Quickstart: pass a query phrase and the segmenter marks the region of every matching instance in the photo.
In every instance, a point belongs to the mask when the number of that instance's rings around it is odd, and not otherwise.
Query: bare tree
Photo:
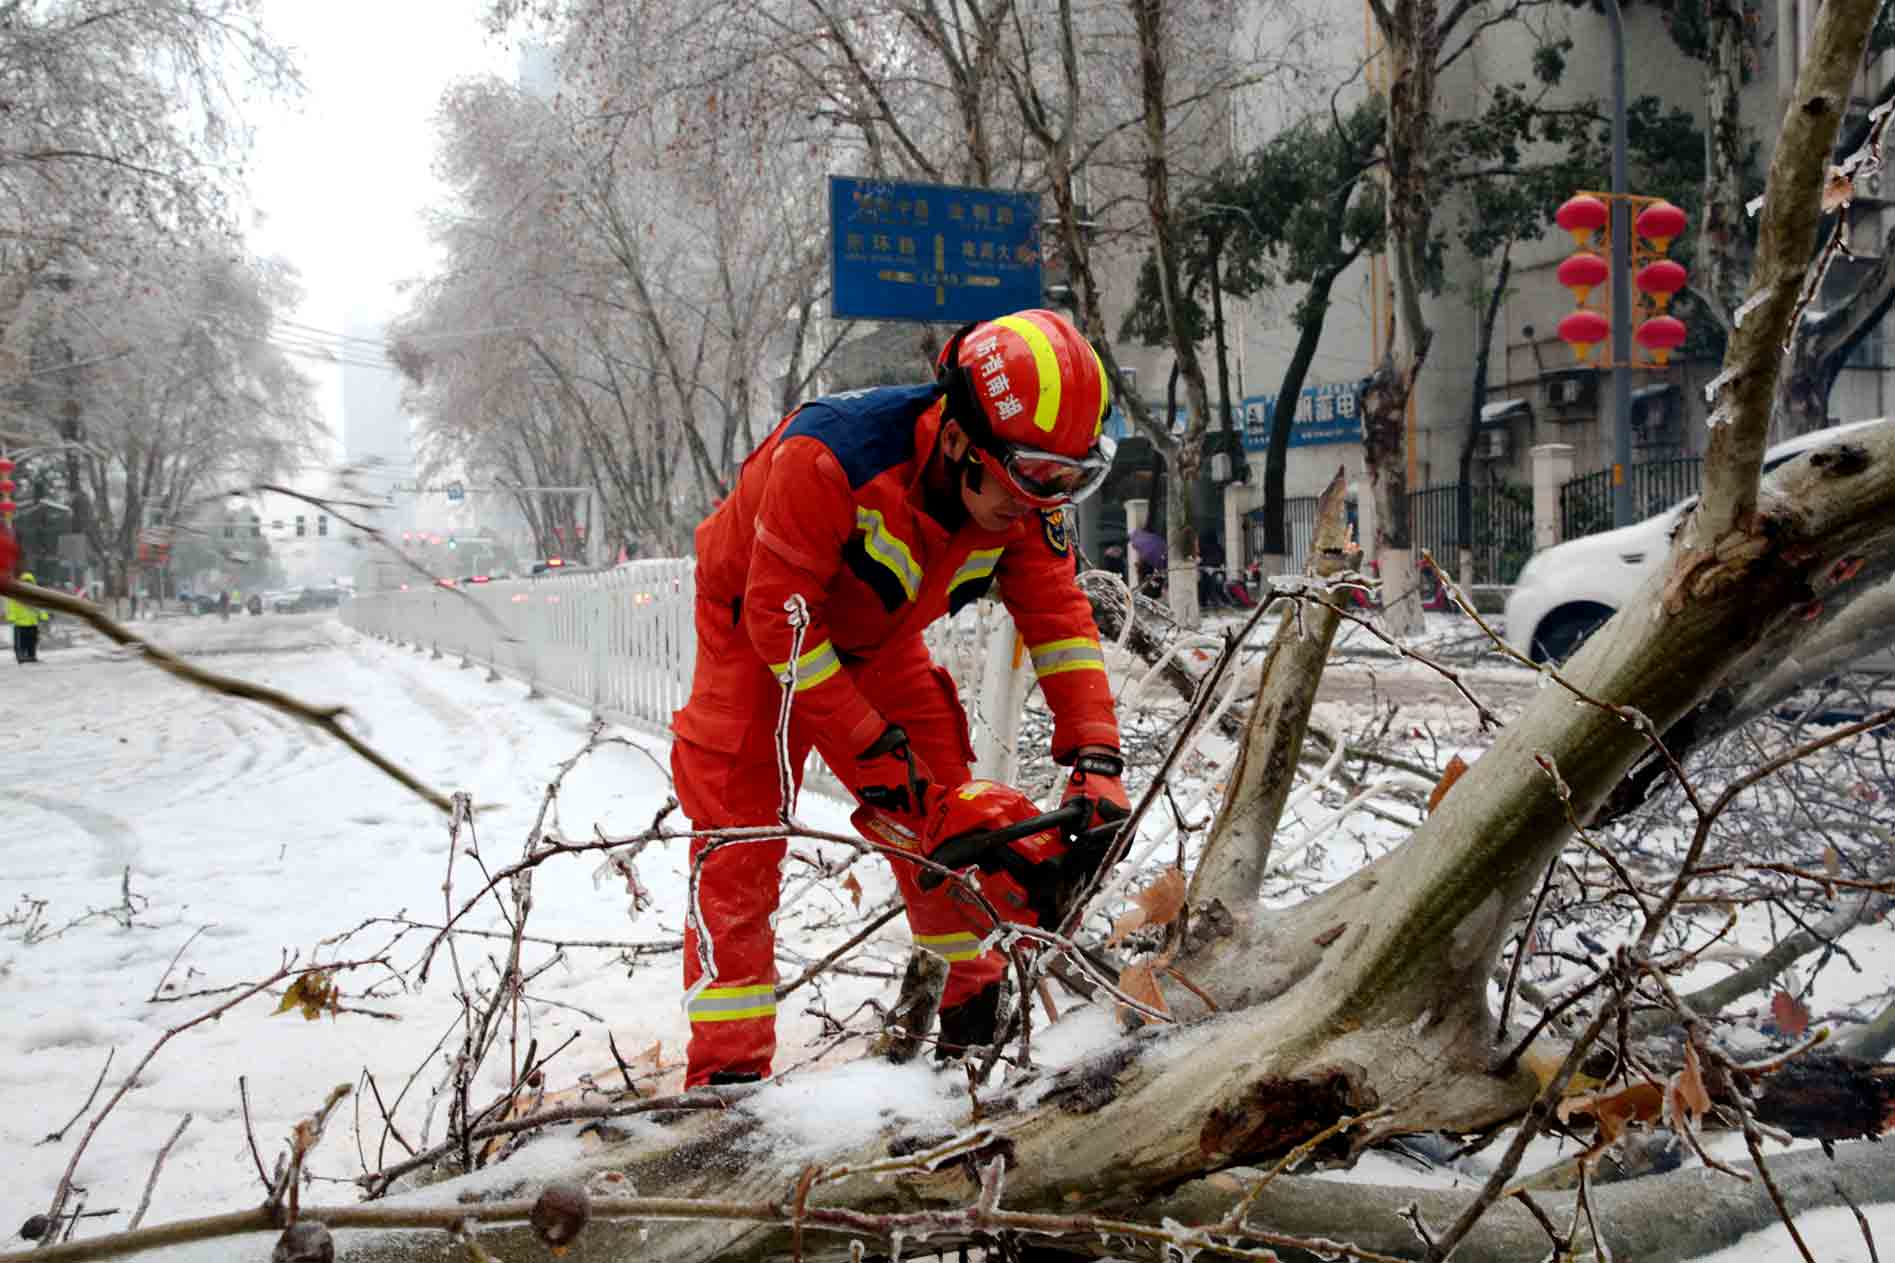
[[[193,515],[197,500],[227,485],[277,479],[312,453],[320,430],[312,385],[271,337],[278,312],[294,305],[298,290],[286,266],[232,254],[220,243],[190,251],[177,242],[132,276],[79,264],[40,316],[31,397],[40,402],[24,423],[25,437],[52,457],[74,512],[75,527],[105,567],[109,592],[126,594],[142,527],[175,524]]]

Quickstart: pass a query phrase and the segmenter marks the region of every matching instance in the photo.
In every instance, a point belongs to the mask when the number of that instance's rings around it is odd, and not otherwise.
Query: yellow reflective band
[[[715,988],[707,988],[691,999],[687,1005],[690,1022],[718,1022],[770,1016],[774,1016],[777,1008],[773,984]]]
[[[859,505],[856,510],[856,525],[866,532],[865,548],[868,553],[895,574],[909,600],[914,600],[921,578],[921,572],[906,544],[887,530],[882,513]]]
[[[825,640],[815,648],[806,652],[797,659],[797,677],[794,691],[799,692],[823,683],[840,669],[840,659],[831,641]],[[788,675],[790,663],[772,664],[771,670],[780,680]]]
[[[1083,637],[1049,642],[1028,648],[1038,678],[1075,670],[1105,670],[1103,653],[1098,641]]]
[[[1039,392],[1033,415],[1034,425],[1043,432],[1053,433],[1059,416],[1061,381],[1057,358],[1049,338],[1038,325],[1019,316],[1007,316],[996,319],[993,323],[1017,334],[1026,344],[1034,359]]]
[[[915,935],[915,942],[932,950],[949,962],[954,963],[975,959],[981,954],[979,950],[980,937],[967,931],[940,935]]]
[[[1102,434],[1103,423],[1110,410],[1110,385],[1101,359],[1088,341],[1087,345],[1093,356],[1097,368],[1101,394],[1100,413],[1095,428],[1094,436],[1095,440]]]
[[[993,573],[1004,549],[989,549],[973,550],[951,578],[948,588],[950,592],[962,583],[987,577]]]

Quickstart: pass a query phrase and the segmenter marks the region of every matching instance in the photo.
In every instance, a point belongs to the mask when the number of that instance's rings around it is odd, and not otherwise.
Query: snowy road
[[[376,955],[394,934],[385,926],[326,947],[321,941],[372,918],[402,914],[439,924],[448,836],[438,813],[318,732],[261,708],[197,691],[98,640],[44,653],[40,667],[5,666],[6,750],[0,797],[0,1006],[6,1014],[0,1070],[0,1147],[11,1169],[0,1191],[0,1225],[13,1226],[45,1208],[86,1122],[55,1143],[36,1143],[75,1116],[109,1052],[115,1057],[91,1116],[165,1031],[230,998],[210,991],[268,977],[287,951],[328,961]],[[418,995],[378,969],[345,980],[350,1005],[386,1014],[305,1020],[260,996],[222,1019],[176,1036],[107,1118],[74,1175],[92,1207],[121,1213],[87,1223],[86,1235],[126,1225],[160,1145],[187,1111],[195,1118],[163,1169],[147,1222],[255,1205],[260,1188],[241,1122],[238,1076],[247,1076],[257,1143],[269,1165],[295,1119],[313,1111],[329,1088],[371,1070],[390,1100],[420,1070],[399,1113],[406,1138],[419,1138],[441,1065],[435,1046],[458,1019],[452,973],[444,964]],[[588,717],[564,703],[525,699],[523,687],[363,638],[326,615],[152,621],[139,630],[206,667],[282,689],[308,702],[347,704],[363,737],[437,788],[474,794],[483,853],[492,868],[517,858],[553,767],[585,744]],[[549,1076],[564,1083],[611,1067],[607,1029],[629,1057],[661,1040],[665,1065],[678,1063],[684,1036],[674,951],[656,951],[630,971],[611,949],[574,948],[534,985],[518,1043],[540,1037],[542,1050],[579,1033]],[[633,923],[622,880],[594,886],[591,860],[571,858],[540,870],[531,932],[549,938],[665,944],[679,937],[683,899],[682,849],[647,852],[638,871],[656,902]],[[559,813],[569,834],[631,833],[648,825],[668,794],[662,741],[600,749],[568,778]],[[318,1175],[345,1180],[361,1171],[351,1105],[319,1153]],[[361,1148],[374,1163],[382,1130],[371,1104],[363,1107]],[[806,798],[803,816],[826,827],[847,827],[834,806]],[[415,932],[388,953],[392,965],[412,966],[426,936]],[[505,1085],[509,1048],[504,1037],[483,1088],[491,1095]],[[845,897],[825,887],[804,900],[814,914],[830,914]],[[785,1006],[786,1044],[818,1026]],[[893,888],[884,871],[860,874],[870,900]],[[353,1201],[351,1188],[316,1185],[311,1200]],[[528,970],[552,959],[554,947],[529,944]],[[461,952],[467,970],[486,967],[479,941]],[[471,893],[471,867],[461,860],[459,892]],[[502,923],[490,912],[466,923],[490,929]]]

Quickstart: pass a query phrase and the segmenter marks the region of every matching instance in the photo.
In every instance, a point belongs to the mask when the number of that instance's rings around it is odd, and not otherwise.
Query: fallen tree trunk
[[[1682,1263],[1779,1224],[1776,1208],[1760,1180],[1743,1183],[1703,1167],[1693,1167],[1593,1188],[1587,1194],[1602,1241],[1616,1256],[1648,1263]],[[1223,1239],[1254,1248],[1283,1237],[1317,1240],[1345,1235],[1357,1249],[1399,1259],[1423,1259],[1427,1253],[1404,1214],[1411,1207],[1432,1230],[1451,1222],[1473,1195],[1468,1191],[1339,1181],[1313,1176],[1277,1178],[1254,1199],[1240,1229]],[[1833,1159],[1812,1148],[1768,1158],[1769,1170],[1790,1212],[1895,1200],[1895,1167],[1882,1146],[1861,1143],[1840,1147]],[[1540,1222],[1519,1202],[1509,1198],[1491,1209],[1453,1255],[1459,1263],[1511,1263],[1547,1256],[1552,1244]],[[1262,1173],[1248,1169],[1186,1182],[1170,1194],[1139,1207],[1141,1221],[1215,1225],[1230,1212]],[[585,1258],[599,1260],[694,1257],[671,1253],[696,1225],[658,1222],[654,1219],[594,1220],[580,1244]],[[444,1232],[344,1236],[342,1257],[353,1263],[461,1263],[466,1251]],[[720,1257],[759,1260],[789,1256],[794,1233],[787,1223],[726,1225],[735,1237]],[[838,1203],[818,1190],[806,1202],[813,1223],[801,1234],[804,1259],[837,1260],[849,1257],[851,1234],[814,1222],[820,1211]],[[479,1238],[494,1256],[523,1261],[546,1256],[528,1228],[516,1222],[485,1228]],[[1077,1256],[1125,1256],[1131,1242],[1087,1232],[1052,1239],[1028,1235],[1026,1242]],[[909,1256],[945,1254],[990,1235],[968,1230],[925,1232],[918,1222],[903,1240]],[[1569,1192],[1534,1193],[1534,1203],[1561,1230],[1573,1223],[1575,1196]],[[523,1185],[509,1203],[467,1208],[471,1217],[499,1211],[520,1219],[539,1186]],[[889,1194],[879,1212],[851,1198],[853,1212],[898,1214],[905,1199]],[[787,1210],[795,1190],[779,1189],[763,1194]],[[729,1183],[722,1200],[741,1202],[745,1191]]]

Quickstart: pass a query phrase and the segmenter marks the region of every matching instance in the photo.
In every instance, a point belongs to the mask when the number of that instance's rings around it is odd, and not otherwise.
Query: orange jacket
[[[997,587],[1023,639],[1055,719],[1053,756],[1065,763],[1081,745],[1119,746],[1118,726],[1090,604],[1076,584],[1065,510],[1030,513],[1005,532],[987,532],[968,522],[950,532],[923,508],[922,476],[942,425],[940,390],[932,385],[865,390],[807,403],[791,414],[745,461],[734,492],[696,529],[698,598],[733,609],[757,655],[777,673],[787,670],[793,638],[784,603],[801,593],[811,614],[797,674],[796,713],[839,749],[860,752],[880,735],[886,724],[840,666],[923,628]],[[698,727],[749,718],[708,714],[690,705],[676,717],[677,732],[689,740],[714,742],[719,734]]]

